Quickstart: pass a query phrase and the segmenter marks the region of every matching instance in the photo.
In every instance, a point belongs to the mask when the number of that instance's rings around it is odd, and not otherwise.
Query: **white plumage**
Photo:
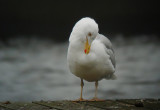
[[[68,65],[70,69],[71,72],[78,77],[81,78],[81,87],[82,87],[81,91],[82,93],[83,85],[83,79],[90,82],[96,81],[98,87],[98,81],[104,78],[107,79],[115,79],[115,74],[114,76],[115,68],[115,57],[111,42],[110,41],[110,40],[101,34],[98,33],[99,29],[98,28],[98,24],[92,19],[88,17],[84,18],[83,18],[77,22],[73,28],[73,29],[70,36],[69,41],[68,53],[67,57]],[[96,94],[94,99],[97,99]],[[81,101],[82,97],[82,95],[80,99]]]

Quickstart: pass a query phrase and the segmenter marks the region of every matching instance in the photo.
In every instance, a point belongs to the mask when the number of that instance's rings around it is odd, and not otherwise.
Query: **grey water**
[[[53,41],[35,38],[28,39],[21,37],[23,38],[11,39],[9,41],[10,46],[5,46],[0,40],[0,101],[4,101],[8,100],[13,101],[22,101],[45,100],[71,100],[79,98],[80,94],[80,79],[72,74],[69,70],[67,66],[67,54],[68,42],[61,43],[57,43]],[[143,98],[160,98],[160,44],[154,41],[155,40],[151,41],[152,36],[139,36],[128,38],[119,35],[113,39],[111,39],[116,55],[116,72],[117,80],[103,80],[99,81],[98,93],[98,97],[104,99]],[[94,82],[86,82],[85,80],[84,85],[83,97],[88,100],[94,96],[94,88],[95,90]]]

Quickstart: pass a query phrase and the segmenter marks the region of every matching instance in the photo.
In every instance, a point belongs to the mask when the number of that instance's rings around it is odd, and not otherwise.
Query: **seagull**
[[[80,78],[81,80],[81,91],[80,98],[76,101],[85,101],[82,96],[83,88],[84,84],[83,80],[85,80],[89,82],[95,82],[95,95],[93,99],[90,100],[92,101],[101,101],[101,99],[97,98],[97,94],[98,82],[99,81],[103,79],[116,79],[116,77],[114,73],[115,71],[116,62],[115,61],[115,56],[114,51],[112,47],[112,44],[108,38],[98,32],[99,30],[98,25],[95,21],[95,20],[89,17],[85,17],[85,18],[80,19],[75,25],[72,30],[71,34],[70,34],[68,51],[67,58],[67,62],[71,73]]]

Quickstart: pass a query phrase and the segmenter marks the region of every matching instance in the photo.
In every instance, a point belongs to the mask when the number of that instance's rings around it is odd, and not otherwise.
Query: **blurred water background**
[[[8,48],[0,43],[1,48],[0,55],[0,101],[11,100],[17,100],[15,101],[23,100],[27,101],[36,100],[53,100],[74,99],[78,98],[80,94],[80,79],[70,73],[67,66],[67,60],[66,62],[68,42],[61,43],[57,43],[50,40],[45,40],[34,38],[30,39],[22,38],[14,39],[9,41],[10,46]],[[108,99],[117,98],[156,98],[160,97],[160,77],[159,73],[160,69],[159,67],[160,63],[160,45],[153,36],[148,37],[144,36],[139,36],[128,39],[126,39],[122,36],[117,36],[112,40],[116,54],[117,68],[116,70],[117,80],[104,80],[100,81],[99,86],[98,97]],[[85,82],[84,91],[84,98],[92,98],[94,95],[94,83]],[[153,38],[152,42],[149,38]]]
[[[45,100],[70,100],[79,98],[80,94],[80,79],[72,74],[70,72],[67,66],[67,57],[68,39],[71,31],[76,21],[83,17],[88,16],[94,18],[99,25],[100,33],[106,35],[111,41],[115,50],[117,63],[116,70],[117,80],[102,80],[99,82],[98,97],[103,99],[134,98],[160,98],[160,48],[159,18],[159,4],[155,1],[147,1],[143,0],[139,1],[118,0],[106,1],[71,1],[73,2],[65,1],[64,2],[58,1],[45,1],[41,0],[37,1],[9,1],[0,1],[0,8],[1,16],[0,27],[2,32],[0,34],[0,101],[22,101]],[[94,83],[86,82],[85,80],[84,93],[83,91],[84,98],[91,99],[94,95],[94,90],[95,88]]]

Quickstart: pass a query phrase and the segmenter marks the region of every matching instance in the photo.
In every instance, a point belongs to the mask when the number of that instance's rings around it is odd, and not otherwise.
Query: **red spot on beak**
[[[84,51],[86,54],[86,49]]]

